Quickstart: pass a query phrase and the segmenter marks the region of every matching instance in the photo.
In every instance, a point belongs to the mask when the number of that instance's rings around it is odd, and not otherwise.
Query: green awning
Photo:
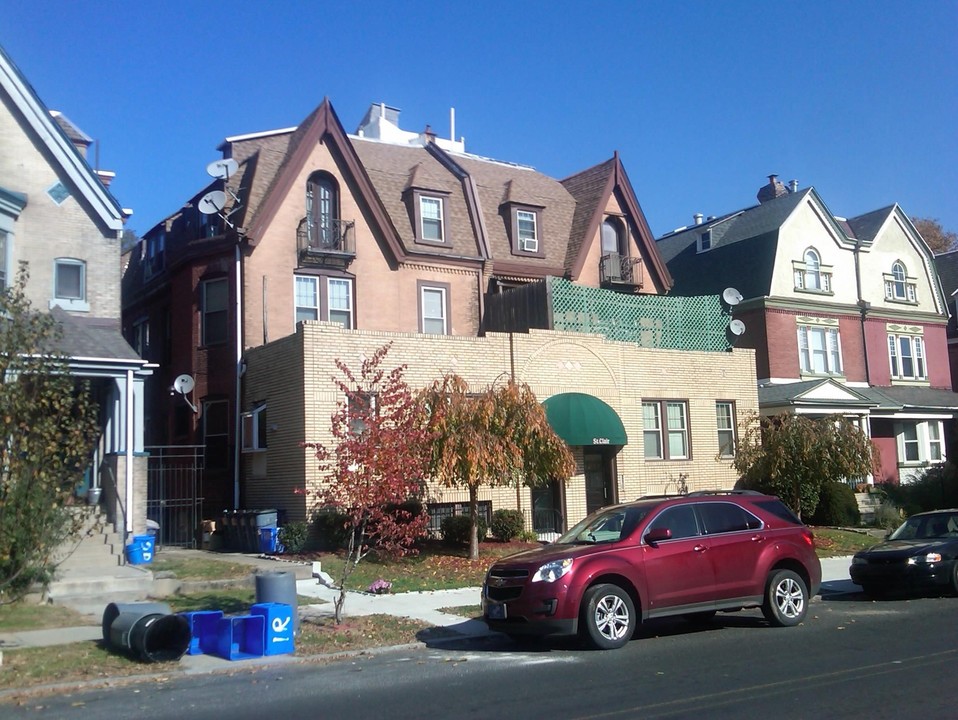
[[[615,411],[609,405],[595,397],[582,393],[565,393],[550,397],[542,403],[549,422],[556,433],[570,446],[611,445],[625,445],[628,441],[626,432],[621,420]]]

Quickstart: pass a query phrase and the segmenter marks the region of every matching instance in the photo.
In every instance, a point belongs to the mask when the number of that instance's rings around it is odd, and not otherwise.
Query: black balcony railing
[[[355,256],[355,223],[351,220],[331,220],[324,223],[310,222],[310,218],[304,216],[297,229],[297,245],[301,262],[321,264],[348,265]]]
[[[640,289],[643,284],[643,276],[641,259],[615,254],[606,254],[600,258],[600,282],[604,285],[629,285]]]

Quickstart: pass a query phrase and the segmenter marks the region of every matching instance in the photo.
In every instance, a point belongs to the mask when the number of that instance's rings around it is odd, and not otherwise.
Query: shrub
[[[316,533],[322,549],[334,551],[346,547],[349,536],[346,525],[349,521],[349,517],[341,512],[327,511],[316,515],[314,522]]]
[[[278,542],[285,548],[285,552],[294,554],[299,553],[303,550],[308,540],[309,530],[306,522],[298,521],[293,522],[289,522],[279,528],[278,535]]]
[[[876,510],[874,520],[876,527],[888,530],[892,530],[897,528],[902,522],[901,510],[894,504],[888,501],[883,501]]]
[[[913,481],[898,485],[888,484],[882,485],[889,498],[909,515],[925,511],[958,506],[958,469],[949,461],[941,466],[930,467]]]
[[[442,520],[440,528],[442,537],[445,542],[456,544],[469,544],[470,540],[470,536],[471,524],[469,515],[456,515],[447,517]],[[484,539],[488,531],[487,522],[483,516],[479,514],[477,532],[480,542]]]
[[[535,531],[529,530],[523,530],[517,537],[520,541],[532,543],[538,542],[539,538]]]
[[[810,519],[810,523],[816,525],[847,527],[855,527],[861,524],[860,513],[853,488],[844,482],[833,481],[823,483],[818,504]]]
[[[502,542],[507,542],[516,538],[524,531],[524,519],[521,511],[514,509],[499,509],[493,512],[490,530],[494,538]]]

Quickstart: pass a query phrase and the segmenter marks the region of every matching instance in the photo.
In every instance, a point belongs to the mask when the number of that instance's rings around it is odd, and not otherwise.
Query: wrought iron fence
[[[148,453],[147,518],[158,524],[157,533],[158,546],[175,546],[193,548],[197,546],[197,534],[201,519],[203,498],[204,446],[181,445],[177,446],[152,446],[145,448]]]

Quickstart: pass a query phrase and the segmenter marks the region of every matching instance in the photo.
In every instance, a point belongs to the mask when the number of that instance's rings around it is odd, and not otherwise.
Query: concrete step
[[[58,577],[50,586],[47,593],[47,599],[55,604],[73,606],[82,599],[95,603],[107,604],[121,598],[125,600],[146,598],[150,593],[153,583],[153,573],[135,566],[117,566],[110,568],[72,568],[58,571]]]

